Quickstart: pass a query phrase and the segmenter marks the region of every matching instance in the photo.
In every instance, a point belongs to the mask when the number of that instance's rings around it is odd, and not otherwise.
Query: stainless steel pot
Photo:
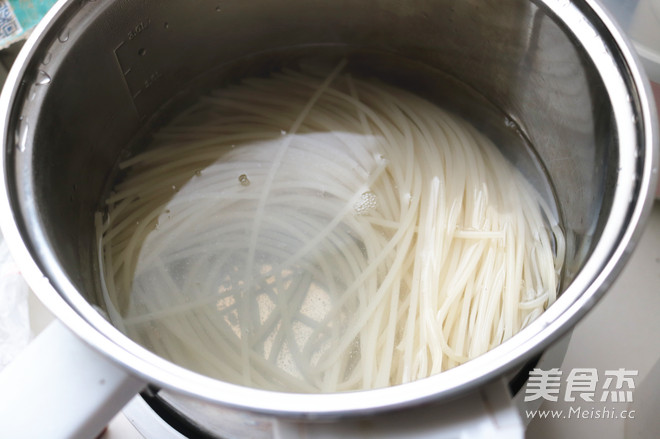
[[[592,0],[431,0],[402,2],[394,0],[260,0],[128,1],[61,0],[23,47],[1,97],[2,230],[31,287],[65,325],[119,369],[137,378],[127,394],[147,383],[166,390],[169,400],[192,418],[200,406],[311,420],[361,416],[453,398],[474,390],[514,369],[567,332],[601,298],[631,251],[651,203],[657,172],[657,126],[647,82],[627,42],[599,4]],[[504,344],[465,365],[421,381],[385,389],[344,394],[305,395],[268,392],[219,382],[173,365],[132,342],[104,319],[94,306],[99,304],[93,216],[117,160],[128,143],[162,117],[161,107],[180,101],[181,90],[203,89],[210,72],[221,82],[282,64],[283,60],[330,50],[339,51],[359,61],[364,53],[388,54],[383,59],[405,59],[461,82],[501,110],[502,119],[483,126],[514,121],[514,133],[533,146],[553,186],[569,244],[561,296],[540,318]],[[441,97],[448,92],[427,76],[418,79],[409,71],[398,70],[395,61],[362,63],[417,91]]]

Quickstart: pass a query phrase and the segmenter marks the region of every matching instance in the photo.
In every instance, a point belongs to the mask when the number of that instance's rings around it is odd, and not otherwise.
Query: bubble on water
[[[368,213],[372,210],[376,208],[377,204],[377,199],[376,194],[370,191],[368,191],[361,194],[360,200],[355,203],[354,207],[356,214],[360,215],[364,215]]]
[[[238,180],[242,186],[248,186],[250,185],[250,181],[247,175],[245,174],[241,174],[238,178]]]

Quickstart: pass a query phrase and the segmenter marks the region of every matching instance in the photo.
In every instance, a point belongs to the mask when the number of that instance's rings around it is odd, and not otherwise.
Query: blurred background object
[[[660,0],[601,0],[629,37],[651,82],[656,105],[660,107]],[[660,181],[656,193],[656,198],[660,198]]]
[[[4,49],[17,42],[26,39],[34,27],[41,19],[55,2],[55,0],[0,0],[0,49]]]

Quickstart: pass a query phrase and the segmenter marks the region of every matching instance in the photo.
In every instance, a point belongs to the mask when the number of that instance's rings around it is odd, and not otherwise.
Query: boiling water
[[[119,163],[121,170],[105,203],[105,218],[98,218],[105,303],[114,324],[139,343],[179,365],[222,380],[273,390],[304,392],[328,392],[388,386],[424,377],[454,366],[493,347],[493,339],[501,341],[534,318],[554,293],[524,283],[516,289],[525,305],[511,314],[507,297],[495,306],[474,294],[461,305],[442,306],[453,290],[442,283],[453,282],[452,272],[461,272],[461,264],[442,266],[440,254],[468,255],[481,245],[504,246],[507,227],[472,218],[470,212],[445,216],[455,205],[433,201],[434,209],[423,205],[439,198],[453,169],[435,171],[432,157],[411,159],[414,149],[399,141],[410,133],[385,133],[364,108],[347,104],[379,96],[380,83],[363,79],[380,71],[392,84],[408,83],[415,74],[414,91],[475,123],[523,173],[540,194],[544,233],[554,253],[557,216],[549,183],[517,123],[468,88],[449,77],[399,59],[362,54],[342,63],[297,62],[294,72],[274,71],[275,87],[266,79],[250,79],[208,94],[154,133],[145,151]],[[408,345],[423,345],[419,338],[432,337],[434,329],[444,330],[436,352],[423,346],[414,354]],[[438,254],[433,246],[446,241],[436,228],[449,227],[459,241]],[[481,273],[467,283],[502,283],[506,280]],[[480,323],[484,314],[501,310],[501,324]],[[477,346],[470,346],[471,331],[493,333]],[[420,302],[428,299],[434,315],[426,316]],[[506,206],[508,193],[489,195]],[[479,264],[499,258],[493,249],[493,256],[482,255]],[[472,210],[485,212],[478,195]],[[382,119],[378,122],[395,126],[402,121]],[[560,267],[550,259],[552,278]],[[512,172],[510,190],[520,184]],[[465,173],[473,165],[466,156]],[[489,244],[473,244],[477,236]]]

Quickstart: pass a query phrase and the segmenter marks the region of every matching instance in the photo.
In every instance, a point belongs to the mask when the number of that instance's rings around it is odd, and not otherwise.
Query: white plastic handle
[[[129,400],[145,386],[145,382],[133,376],[86,344],[76,336],[59,321],[55,321],[46,329],[11,363],[0,374],[0,437],[16,439],[46,438],[50,439],[69,438],[89,439],[96,437]]]
[[[484,387],[479,391],[452,401],[437,405],[428,404],[415,409],[351,421],[344,420],[336,423],[300,423],[277,421],[274,430],[274,437],[280,439],[306,438],[323,439],[345,438],[356,439],[399,439],[404,437],[410,439],[524,439],[524,426],[519,413],[509,394],[506,381],[500,380]]]

